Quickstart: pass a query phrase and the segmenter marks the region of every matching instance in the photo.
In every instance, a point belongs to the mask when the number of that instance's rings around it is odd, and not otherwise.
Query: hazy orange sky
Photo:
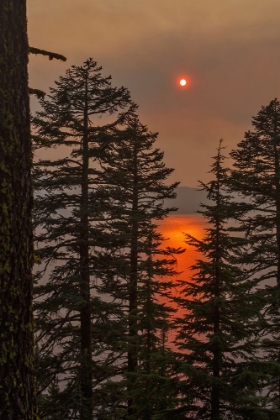
[[[46,89],[73,64],[79,65],[90,56],[104,67],[104,75],[112,75],[114,85],[123,85],[131,91],[132,99],[140,105],[139,112],[142,123],[147,124],[150,130],[159,132],[158,147],[165,151],[165,161],[167,165],[176,169],[171,181],[181,181],[183,186],[197,186],[197,179],[207,180],[211,156],[215,155],[219,139],[224,138],[229,151],[243,138],[244,131],[250,128],[252,116],[258,112],[260,107],[279,95],[280,83],[279,71],[280,63],[280,32],[279,28],[280,12],[279,0],[127,0],[28,0],[29,41],[32,46],[64,54],[68,62],[49,62],[46,58],[31,56],[30,61],[30,87]],[[190,80],[189,88],[179,89],[176,83],[179,75],[186,75]],[[32,99],[32,109],[36,109],[36,101]]]

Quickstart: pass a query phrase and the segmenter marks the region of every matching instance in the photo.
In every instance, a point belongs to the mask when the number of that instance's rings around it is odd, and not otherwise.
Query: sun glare
[[[181,79],[180,81],[180,85],[183,87],[184,87],[188,84],[187,83],[186,79]]]

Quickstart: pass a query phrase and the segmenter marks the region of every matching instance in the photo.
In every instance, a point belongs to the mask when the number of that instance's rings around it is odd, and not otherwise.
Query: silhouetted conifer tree
[[[174,275],[175,256],[180,250],[163,249],[163,237],[156,232],[156,221],[164,218],[175,208],[164,208],[164,198],[175,198],[175,189],[178,183],[167,185],[166,180],[173,170],[166,167],[163,161],[163,153],[153,146],[158,134],[149,132],[147,127],[143,126],[136,115],[128,115],[122,129],[112,128],[106,134],[116,139],[107,152],[106,159],[102,165],[104,186],[100,191],[106,211],[106,220],[99,227],[103,233],[104,247],[106,251],[102,251],[100,257],[100,274],[106,291],[111,284],[111,293],[115,300],[121,303],[126,331],[119,339],[120,356],[119,361],[121,379],[115,381],[111,402],[108,402],[108,415],[112,414],[113,407],[127,407],[126,419],[144,418],[149,420],[154,415],[174,404],[171,398],[173,394],[172,379],[170,373],[170,351],[167,344],[161,340],[162,331],[168,331],[172,309],[169,304],[171,298],[170,291],[172,284],[165,277]],[[104,385],[104,394],[108,396],[110,383]]]
[[[94,224],[102,218],[102,204],[98,196],[99,175],[97,169],[104,150],[109,145],[102,138],[102,133],[122,122],[126,113],[135,108],[126,89],[112,87],[110,77],[103,77],[97,63],[90,59],[81,66],[72,66],[50,91],[50,95],[41,102],[42,109],[33,120],[40,144],[49,146],[50,150],[45,149],[51,158],[39,160],[34,169],[34,175],[36,195],[35,210],[36,240],[38,244],[37,254],[43,262],[41,270],[37,273],[36,300],[35,309],[36,315],[38,357],[38,378],[42,415],[55,416],[62,412],[64,406],[63,418],[79,418],[85,420],[93,419],[93,407],[96,403],[93,391],[105,378],[110,377],[114,359],[108,339],[108,333],[115,321],[111,317],[118,317],[113,303],[109,304],[101,300],[95,269],[95,247],[99,247],[99,239],[95,231]],[[104,122],[100,127],[100,116]]]
[[[252,121],[253,130],[246,132],[244,138],[231,153],[234,164],[232,173],[231,188],[244,201],[243,205],[246,211],[240,221],[240,232],[247,237],[249,244],[244,259],[248,271],[254,277],[258,279],[259,294],[263,297],[263,307],[262,311],[265,323],[260,326],[259,331],[262,338],[259,356],[258,370],[263,373],[262,393],[264,400],[263,405],[270,409],[273,416],[273,408],[280,417],[280,349],[279,345],[280,335],[280,204],[280,102],[275,98],[268,106],[263,106],[257,115]]]
[[[246,250],[247,240],[237,234],[229,227],[234,219],[242,216],[244,209],[242,204],[234,203],[226,188],[228,177],[227,170],[223,168],[224,158],[221,143],[211,168],[214,179],[207,184],[201,183],[202,190],[207,192],[211,204],[202,204],[200,212],[209,224],[205,237],[201,240],[187,234],[186,243],[200,252],[201,256],[192,267],[193,274],[189,281],[182,282],[182,295],[179,301],[186,315],[178,321],[178,334],[176,343],[181,353],[180,358],[181,380],[180,389],[183,396],[181,403],[185,408],[186,418],[219,420],[226,419],[247,419],[258,418],[265,419],[267,414],[260,406],[261,402],[255,394],[258,389],[258,377],[252,366],[257,349],[258,342],[254,332],[259,322],[259,303],[253,290],[258,281],[250,277],[239,262],[239,258]]]

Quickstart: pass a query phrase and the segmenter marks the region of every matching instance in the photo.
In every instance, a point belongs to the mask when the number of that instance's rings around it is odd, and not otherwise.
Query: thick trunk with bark
[[[31,164],[32,160],[31,151],[27,65],[28,59],[28,47],[26,21],[26,5],[24,0],[1,0],[0,5],[0,161],[0,386],[0,416],[2,420],[19,419],[23,420],[36,418],[35,401],[35,384],[33,364],[33,329],[32,306],[32,266],[33,258],[31,213],[32,205]]]

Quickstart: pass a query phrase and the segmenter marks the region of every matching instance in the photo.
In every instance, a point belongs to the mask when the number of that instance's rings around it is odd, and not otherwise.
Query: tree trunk
[[[137,342],[138,335],[137,318],[137,309],[138,307],[137,302],[138,298],[137,293],[137,283],[138,249],[138,223],[139,225],[138,216],[138,186],[137,163],[137,151],[135,146],[134,155],[134,165],[133,188],[132,218],[131,237],[130,269],[129,290],[129,338],[128,363],[128,373],[133,375],[129,377],[128,385],[130,392],[134,387],[134,381],[133,374],[137,372],[138,357]],[[131,418],[134,415],[133,402],[131,398],[128,401],[128,414]]]
[[[280,184],[279,179],[280,173],[279,152],[279,148],[278,144],[279,140],[277,124],[278,115],[277,114],[277,109],[275,109],[274,122],[274,135],[273,142],[274,154],[275,176],[275,186],[276,198],[275,202],[276,208],[276,228],[277,254],[277,269],[276,273],[277,279],[276,278],[277,284],[277,311],[279,316],[280,310],[280,304],[279,300],[280,294]],[[280,375],[278,381],[278,389],[277,408],[280,409]],[[280,363],[280,352],[278,352],[278,363]]]
[[[217,195],[216,202],[218,211],[215,220],[215,234],[216,238],[215,261],[215,288],[214,292],[215,298],[220,298],[221,282],[221,272],[220,265],[222,261],[221,254],[222,246],[220,242],[221,228],[221,218],[220,214],[222,213],[221,203],[220,182],[220,173],[218,173],[217,178]],[[220,395],[221,391],[219,383],[213,383],[211,391],[211,420],[220,420]],[[213,349],[213,368],[212,372],[214,378],[218,380],[220,378],[221,366],[221,351],[220,344],[218,344],[216,339],[216,343]],[[218,335],[221,329],[220,322],[220,303],[215,302],[214,311],[214,319],[213,317],[214,325],[214,335]]]
[[[33,362],[33,329],[32,306],[32,266],[33,258],[31,213],[32,207],[31,165],[32,159],[31,150],[29,113],[28,78],[27,70],[28,56],[26,5],[24,0],[1,0],[0,5],[0,146],[0,304],[0,414],[1,420],[16,419],[36,419],[35,400],[35,386]]]
[[[84,120],[83,153],[82,180],[81,209],[81,227],[80,264],[81,286],[81,296],[83,300],[83,303],[80,314],[81,348],[81,386],[80,386],[83,403],[83,408],[81,409],[80,416],[81,420],[92,420],[93,403],[92,400],[93,395],[92,386],[92,359],[91,330],[90,283],[89,260],[89,233],[88,210],[88,170],[89,166],[88,143],[88,107],[87,103],[88,99],[87,84],[87,76],[86,78]]]

